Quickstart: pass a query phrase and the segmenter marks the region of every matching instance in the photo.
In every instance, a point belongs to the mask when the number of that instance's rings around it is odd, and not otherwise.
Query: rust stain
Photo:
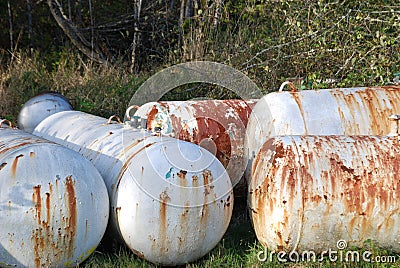
[[[32,201],[35,207],[37,221],[40,226],[41,222],[41,200],[41,185],[36,185],[38,186],[34,186],[33,189]]]
[[[168,202],[171,201],[171,200],[166,190],[159,195],[159,197],[161,202],[160,207],[159,213],[160,213],[159,237],[160,241],[160,253],[164,253],[168,251],[168,233],[167,231],[168,227],[167,214],[167,210]]]
[[[304,134],[306,134],[308,133],[307,126],[305,119],[306,114],[305,113],[301,100],[300,101],[298,92],[290,92],[291,95],[297,104],[299,108],[302,118],[304,126],[305,132]]]
[[[15,178],[16,174],[17,167],[19,158],[23,157],[25,155],[21,154],[17,156],[16,156],[14,160],[13,161],[11,168],[11,177],[14,178]]]
[[[187,232],[189,231],[188,224],[188,216],[190,208],[190,204],[187,200],[184,204],[183,211],[181,214],[180,219],[180,231],[178,239],[178,246],[179,250],[181,250],[183,245],[184,245],[184,242],[187,241],[189,233]]]
[[[8,164],[6,163],[2,163],[0,166],[0,171]]]
[[[48,227],[50,223],[51,211],[51,200],[50,193],[47,192],[45,193],[46,197],[46,223]]]
[[[147,122],[148,130],[152,131],[153,130],[152,127],[154,125],[156,116],[158,113],[159,112],[156,106],[154,105],[148,113],[147,116]]]
[[[119,221],[120,215],[121,207],[116,207],[115,211],[116,215],[117,221]]]
[[[69,227],[65,222],[68,217],[63,216],[63,211],[60,207],[60,218],[62,218],[62,222],[55,221],[51,214],[51,198],[53,194],[53,185],[49,182],[49,192],[45,192],[45,200],[42,202],[42,197],[41,193],[42,187],[39,185],[33,187],[32,201],[35,208],[34,210],[34,217],[37,224],[36,228],[32,230],[31,239],[33,244],[34,262],[36,267],[49,267],[53,265],[52,261],[55,261],[71,256],[71,250],[67,242],[70,238]],[[44,203],[46,214],[46,220],[42,220],[42,204]],[[54,260],[48,258],[49,255],[55,256]],[[65,206],[69,205],[62,202]],[[59,226],[57,230],[57,226]]]
[[[344,129],[343,130],[345,135],[387,135],[390,131],[390,124],[388,118],[391,114],[399,113],[400,109],[400,87],[374,87],[346,92],[339,90],[334,90],[330,91],[331,94],[336,100],[338,107],[344,107],[338,110]],[[344,108],[346,112],[341,112]]]
[[[37,221],[39,228],[33,231],[33,235],[32,235],[34,242],[34,258],[36,268],[41,266],[41,259],[40,254],[42,250],[42,248],[44,244],[43,240],[42,229],[40,228],[41,220],[41,185],[38,185],[33,187],[32,201],[35,207],[35,217]]]
[[[66,230],[69,237],[69,249],[68,247],[69,256],[72,257],[74,247],[76,231],[77,227],[77,208],[76,204],[75,185],[75,181],[73,181],[72,176],[67,176],[65,182],[66,190],[68,207],[68,211],[69,215]]]
[[[185,170],[180,170],[177,174],[177,175],[180,179],[180,185],[184,187],[187,187],[187,182],[186,177],[187,171]]]
[[[88,224],[88,219],[86,219],[85,222],[85,232],[84,239],[85,243],[87,239],[88,229],[89,229]]]
[[[197,175],[193,175],[192,178],[192,186],[197,188],[199,185],[198,176]]]
[[[212,184],[213,180],[213,178],[212,174],[210,170],[204,170],[202,173],[203,178],[204,192],[206,198],[209,195],[214,193],[214,196],[212,197],[216,198],[214,191],[214,185]]]

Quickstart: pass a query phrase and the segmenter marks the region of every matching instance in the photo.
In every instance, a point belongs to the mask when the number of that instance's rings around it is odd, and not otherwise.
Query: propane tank
[[[152,131],[160,131],[163,135],[167,135],[197,144],[214,154],[227,170],[233,186],[238,186],[238,193],[244,194],[247,190],[245,185],[241,179],[247,164],[245,161],[244,152],[245,128],[252,109],[258,100],[249,100],[235,99],[231,100],[201,100],[148,102],[140,107],[132,106],[136,111],[133,118],[137,117],[146,119],[147,123],[147,128]],[[126,117],[130,120],[132,119],[129,113],[131,109],[128,109]]]
[[[151,262],[163,265],[178,265],[193,261],[205,255],[219,242],[228,227],[232,212],[233,196],[231,182],[222,164],[209,152],[198,145],[149,132],[144,129],[131,127],[131,121],[126,124],[116,123],[111,119],[107,119],[76,111],[65,111],[50,116],[41,122],[35,129],[34,134],[56,142],[77,151],[91,161],[97,168],[105,181],[110,196],[111,208],[111,217],[110,229],[119,236],[135,254]]]
[[[72,107],[68,100],[62,95],[58,93],[52,92],[44,92],[46,93],[41,93],[32,98],[24,104],[18,116],[18,126],[20,129],[30,133],[32,133],[35,127],[45,118],[55,113],[62,111],[72,110]],[[31,115],[35,115],[34,117]]]
[[[383,87],[353,88],[310,90],[295,92],[282,91],[270,93],[263,97],[254,107],[247,126],[245,147],[248,164],[245,178],[249,179],[252,162],[259,148],[271,137],[283,135],[386,135],[390,133],[390,123],[387,119],[390,115],[400,113],[400,86],[385,86]]]
[[[85,260],[98,246],[106,229],[109,215],[109,201],[106,187],[98,171],[90,162],[77,153],[64,147],[16,129],[5,128],[4,119],[0,124],[0,266],[27,267],[74,267]]]
[[[295,252],[300,253],[313,251],[316,255],[328,250],[342,250],[353,247],[362,247],[364,242],[368,240],[374,241],[377,246],[390,249],[396,252],[400,252],[400,219],[398,211],[400,210],[400,144],[397,137],[369,136],[282,136],[269,139],[261,148],[255,158],[250,181],[248,198],[251,216],[256,235],[261,243],[273,251]]]

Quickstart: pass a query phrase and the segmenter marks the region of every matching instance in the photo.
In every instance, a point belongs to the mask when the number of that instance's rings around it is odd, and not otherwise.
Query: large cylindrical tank
[[[265,141],[274,136],[287,135],[387,135],[390,131],[390,123],[388,119],[390,114],[400,114],[400,86],[387,86],[383,87],[308,90],[297,92],[275,92],[268,94],[261,99],[253,109],[248,122],[246,133],[246,156],[249,162],[245,177],[248,178],[254,156]]]
[[[396,252],[400,252],[400,181],[400,144],[397,137],[365,136],[282,136],[269,139],[261,148],[255,158],[249,188],[249,203],[253,225],[259,241],[270,249],[275,251],[296,252],[312,251],[317,254],[330,250],[338,250],[338,241],[346,242],[349,247],[362,247],[365,241],[373,241],[376,246],[392,249]]]
[[[35,127],[45,118],[55,113],[62,111],[72,110],[73,109],[71,105],[67,99],[62,95],[58,93],[52,92],[45,92],[37,95],[26,102],[21,109],[19,114],[17,123],[19,128],[27,132],[32,133]]]
[[[228,174],[232,181],[233,186],[237,185],[241,179],[247,164],[245,161],[244,150],[245,130],[249,116],[257,100],[251,100],[233,99],[231,100],[199,100],[177,101],[164,101],[147,103],[136,109],[135,116],[147,119],[147,125],[148,129],[154,131],[158,127],[163,135],[169,135],[179,139],[198,144],[211,152],[217,157],[227,170]]]
[[[232,213],[233,201],[232,187],[229,177],[221,163],[209,152],[198,145],[168,137],[157,135],[147,131],[130,127],[126,125],[107,122],[107,119],[76,111],[67,111],[55,114],[45,119],[36,127],[34,134],[59,143],[77,151],[88,159],[97,167],[104,179],[109,192],[111,205],[111,230],[118,234],[131,250],[139,256],[151,262],[166,265],[177,265],[193,261],[205,255],[219,242],[228,227]]]
[[[4,124],[0,129],[0,266],[25,267],[75,267],[89,256],[96,248],[100,242],[107,227],[109,212],[109,201],[106,187],[97,169],[87,160],[76,152],[59,145],[16,129],[6,128]]]

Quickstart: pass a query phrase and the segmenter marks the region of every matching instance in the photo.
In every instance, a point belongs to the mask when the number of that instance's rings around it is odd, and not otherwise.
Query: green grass
[[[376,267],[400,267],[400,255],[394,253],[390,251],[378,248],[371,242],[367,243],[366,248],[362,249],[352,249],[352,253],[356,251],[360,254],[360,261],[352,261],[349,254],[349,261],[346,262],[344,251],[341,262],[339,253],[336,255],[338,260],[335,262],[325,256],[322,261],[318,255],[314,261],[284,262],[280,262],[274,254],[271,262],[269,258],[264,261],[257,260],[257,253],[266,249],[258,242],[250,221],[247,211],[245,198],[235,199],[235,206],[230,226],[220,243],[207,255],[193,263],[181,266],[186,268],[215,267],[215,268],[222,267],[322,267],[326,268],[337,267],[346,267],[350,268],[363,267],[371,268]],[[90,268],[101,267],[109,268],[114,267],[136,268],[137,267],[159,267],[138,257],[127,248],[121,245],[117,246],[112,249],[106,249],[105,245],[101,245],[80,267]],[[375,256],[394,256],[397,262],[387,263],[369,263],[362,260],[362,255],[366,250],[370,251]]]

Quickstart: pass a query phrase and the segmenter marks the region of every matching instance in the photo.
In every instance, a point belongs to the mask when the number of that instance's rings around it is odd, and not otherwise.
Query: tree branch
[[[79,32],[77,28],[72,22],[72,21],[65,16],[62,11],[61,6],[57,0],[47,0],[47,3],[53,16],[60,27],[69,38],[74,45],[82,52],[88,57],[94,61],[103,64],[107,63],[106,57],[104,55],[97,47],[92,47],[91,43],[86,40],[83,35]]]

